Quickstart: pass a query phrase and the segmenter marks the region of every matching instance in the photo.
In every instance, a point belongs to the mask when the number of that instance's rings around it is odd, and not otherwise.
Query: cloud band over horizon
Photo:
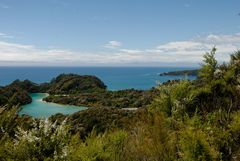
[[[89,52],[75,51],[64,49],[41,49],[33,45],[26,45],[15,43],[11,43],[4,40],[0,40],[0,66],[197,66],[201,63],[203,54],[211,50],[215,45],[218,50],[216,57],[220,62],[229,61],[229,55],[240,48],[240,33],[229,35],[218,35],[212,34],[205,36],[200,36],[189,40],[168,42],[169,43],[162,44],[153,48],[145,49],[125,49],[123,43],[115,40],[110,41],[101,47],[103,49],[95,52]],[[1,35],[6,37],[6,34],[0,33],[0,39]]]

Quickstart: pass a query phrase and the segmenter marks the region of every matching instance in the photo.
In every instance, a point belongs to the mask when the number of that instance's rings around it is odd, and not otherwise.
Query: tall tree
[[[215,57],[215,56],[217,49],[215,47],[210,51],[212,52],[208,52],[203,56],[204,58],[203,62],[202,67],[199,73],[199,78],[204,81],[210,81],[214,79],[214,74],[217,68],[217,65],[218,63]]]

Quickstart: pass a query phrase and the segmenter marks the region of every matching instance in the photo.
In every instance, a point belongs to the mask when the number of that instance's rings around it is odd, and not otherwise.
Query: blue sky
[[[227,61],[229,53],[240,48],[240,0],[20,0],[0,0],[0,18],[1,22],[0,29],[0,65],[14,66],[19,65],[29,66],[33,65],[54,66],[197,66],[201,61],[201,56],[215,45],[219,50],[218,56],[219,61]]]

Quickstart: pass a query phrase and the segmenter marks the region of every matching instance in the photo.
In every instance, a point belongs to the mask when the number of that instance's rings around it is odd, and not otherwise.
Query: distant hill
[[[192,70],[187,70],[175,71],[160,73],[159,76],[181,76],[184,75],[182,76],[186,75],[193,76],[197,76],[199,71],[199,69],[196,69]]]

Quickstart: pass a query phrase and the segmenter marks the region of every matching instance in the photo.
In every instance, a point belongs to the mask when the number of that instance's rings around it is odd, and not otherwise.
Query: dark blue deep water
[[[74,73],[84,75],[94,75],[98,77],[107,85],[109,90],[115,90],[131,88],[140,89],[148,89],[157,85],[158,82],[162,83],[168,80],[177,79],[184,79],[185,76],[180,77],[178,76],[164,76],[162,77],[158,75],[159,73],[171,71],[190,69],[194,68],[172,67],[173,68],[165,67],[0,67],[0,86],[6,85],[17,79],[21,80],[28,79],[32,81],[37,83],[48,82],[54,77],[62,73]],[[195,77],[189,75],[188,79],[194,79]]]

